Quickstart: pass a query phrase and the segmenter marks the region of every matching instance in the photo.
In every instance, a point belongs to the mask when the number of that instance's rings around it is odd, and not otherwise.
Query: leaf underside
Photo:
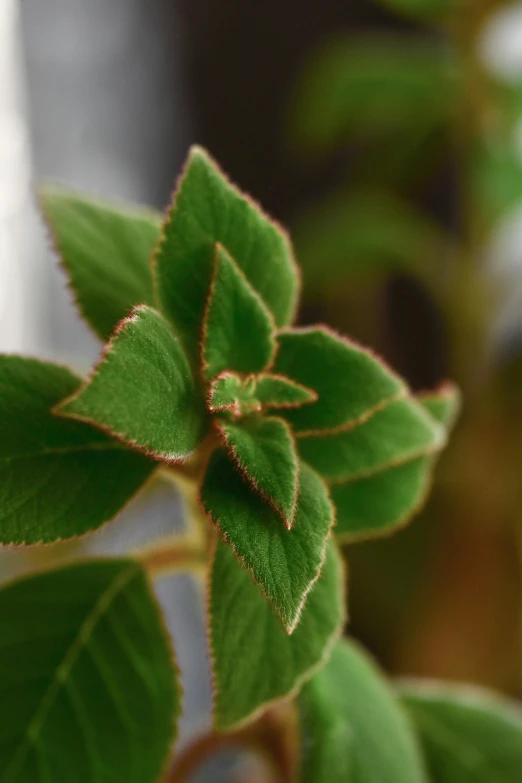
[[[162,216],[152,211],[97,202],[60,188],[45,188],[41,194],[42,207],[81,312],[91,327],[102,340],[108,339],[116,325],[138,304],[154,304],[150,258],[160,236]]]
[[[81,386],[81,379],[62,367],[50,363],[13,356],[1,356],[0,361],[0,543],[33,544],[78,536],[95,529],[116,515],[140,488],[155,468],[154,462],[85,423],[59,418],[49,413],[54,406]]]
[[[160,459],[177,460],[188,456],[200,442],[205,424],[203,400],[199,396],[192,371],[179,341],[166,320],[156,311],[148,307],[139,307],[120,325],[93,375],[79,391],[60,406],[60,414],[88,421],[103,428],[133,446]]]
[[[289,634],[296,627],[309,590],[318,576],[324,557],[327,537],[333,522],[333,511],[325,486],[319,476],[302,462],[300,466],[298,503],[292,530],[286,530],[277,512],[255,492],[233,464],[225,450],[219,449],[212,454],[201,489],[201,502],[210,519],[218,528],[225,542],[230,544],[241,562],[249,571],[278,614]]]
[[[83,783],[113,783],[116,779],[133,783],[151,783],[158,779],[172,746],[175,724],[180,712],[180,693],[160,615],[141,568],[133,561],[108,559],[51,571],[12,583],[0,591],[0,624],[2,628],[0,643],[0,778],[3,783]]]
[[[319,579],[312,589],[298,626],[293,634],[288,636],[270,607],[260,594],[247,571],[241,567],[230,548],[218,541],[211,572],[209,613],[214,689],[214,716],[217,729],[227,730],[255,716],[264,706],[291,693],[322,662],[326,660],[335,638],[341,633],[344,620],[343,580],[341,559],[333,542],[329,543],[327,557]]]

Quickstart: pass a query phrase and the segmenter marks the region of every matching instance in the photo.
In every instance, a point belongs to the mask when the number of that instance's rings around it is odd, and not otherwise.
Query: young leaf
[[[431,482],[435,459],[431,455],[418,457],[395,466],[388,467],[372,475],[331,487],[331,496],[336,509],[336,533],[339,539],[345,542],[388,534],[395,529],[406,524],[421,508],[427,496]],[[457,415],[460,403],[460,396],[457,388],[452,384],[446,383],[438,390],[419,395],[418,399],[428,414],[448,431],[453,425]]]
[[[277,326],[284,326],[292,321],[298,295],[298,276],[289,239],[282,229],[265,215],[257,205],[233,186],[206,152],[198,147],[192,147],[156,254],[155,275],[159,299],[163,310],[176,326],[194,360],[198,360],[201,326],[210,284],[215,243],[219,242],[226,248],[273,315]]]
[[[143,451],[163,460],[178,460],[188,456],[200,442],[205,422],[203,408],[191,369],[180,343],[169,324],[158,312],[148,307],[139,307],[119,325],[92,377],[81,388],[58,407],[58,412],[62,415],[90,422]]]
[[[295,431],[301,433],[345,427],[370,413],[374,409],[406,393],[405,384],[374,355],[356,344],[340,337],[322,326],[283,331],[279,336],[279,349],[274,366],[274,372],[282,374],[315,391],[318,396],[318,401],[281,414],[291,423]]]
[[[73,393],[81,386],[81,379],[62,367],[49,363],[12,356],[0,356],[0,543],[5,544],[33,544],[77,536],[97,528],[110,519],[131,499],[156,467],[154,462],[86,424],[53,416],[49,411],[64,398]]]
[[[107,783],[122,779],[131,783],[156,783],[167,760],[180,710],[180,691],[173,667],[172,656],[158,608],[140,566],[133,561],[107,559],[68,567],[20,580],[0,589],[0,697],[0,779],[6,783],[93,781]]]
[[[204,375],[208,381],[227,370],[248,374],[260,372],[270,364],[275,351],[274,324],[270,313],[259,296],[222,245],[217,244],[215,251],[215,263],[208,301],[203,323],[202,360]]]
[[[481,689],[469,686],[455,686],[418,682],[404,685],[399,691],[420,737],[432,780],[450,783],[519,783],[522,769],[522,711],[518,704]]]
[[[309,592],[318,577],[325,555],[327,538],[333,522],[333,511],[326,488],[319,476],[305,464],[300,465],[298,501],[294,524],[290,531],[285,529],[277,512],[256,493],[233,465],[227,452],[220,448],[211,456],[201,490],[201,502],[210,519],[218,528],[225,542],[230,544],[243,565],[247,568],[280,617],[288,633],[295,629]]]
[[[331,495],[336,511],[336,525],[335,532],[338,539],[344,543],[385,535],[406,524],[421,508],[426,499],[431,481],[432,465],[429,457],[421,457],[398,466],[392,467],[368,477],[353,482],[331,486]]]
[[[209,606],[209,617],[214,687],[214,719],[218,730],[228,730],[254,717],[273,702],[296,692],[300,685],[320,666],[326,661],[335,640],[341,632],[344,622],[344,607],[342,565],[340,557],[334,544],[330,541],[326,559],[321,575],[311,592],[298,626],[290,637],[286,634],[278,619],[252,582],[250,574],[241,567],[230,548],[218,541],[211,572]]]
[[[263,374],[257,377],[255,391],[256,397],[263,407],[276,409],[301,407],[301,405],[317,401],[317,393],[310,389],[295,382],[290,379],[280,375],[267,374]]]
[[[300,783],[414,783],[427,783],[426,773],[413,730],[402,708],[396,700],[384,678],[367,656],[352,643],[341,641],[335,648],[329,663],[304,686],[298,700],[302,737],[302,759]]]
[[[297,502],[299,465],[294,441],[288,424],[282,419],[271,417],[251,417],[236,423],[225,420],[220,421],[218,426],[233,459],[248,482],[280,515],[286,526],[290,529],[294,520]]]
[[[253,376],[249,376],[245,379],[232,372],[224,372],[212,380],[209,388],[208,403],[208,409],[211,413],[229,410],[237,417],[261,410],[261,405],[255,394],[255,380]]]
[[[440,450],[445,444],[445,429],[432,418],[414,398],[409,397],[389,403],[360,424],[334,434],[298,438],[299,455],[331,483],[341,483],[368,476],[416,457]]]
[[[58,188],[47,188],[41,194],[42,206],[81,313],[99,337],[104,341],[108,338],[119,321],[126,316],[131,308],[140,304],[153,304],[152,276],[150,269],[150,258],[159,238],[162,216],[152,211],[100,203]]]
[[[268,374],[252,375],[242,378],[234,373],[224,372],[211,382],[209,395],[208,406],[210,413],[229,409],[236,416],[241,416],[267,409],[294,408],[317,400],[317,393],[283,376]]]

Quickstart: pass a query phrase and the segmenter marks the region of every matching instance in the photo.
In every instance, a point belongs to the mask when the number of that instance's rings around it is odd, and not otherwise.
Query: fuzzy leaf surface
[[[219,449],[211,456],[201,490],[201,501],[206,512],[217,527],[226,543],[230,544],[241,562],[249,571],[281,619],[288,633],[292,632],[297,624],[308,594],[319,573],[324,559],[328,534],[333,523],[333,510],[325,485],[317,474],[304,463],[300,464],[298,501],[294,523],[291,531],[285,528],[278,513],[252,489],[233,464],[226,451]]]
[[[225,371],[233,371],[247,374],[260,372],[268,366],[274,354],[275,344],[273,335],[274,324],[270,313],[259,296],[224,247],[218,244],[215,251],[215,263],[209,298],[204,318],[202,348],[203,369],[206,379],[210,380]]]
[[[194,450],[200,441],[205,423],[203,402],[200,398],[191,368],[180,343],[169,324],[160,313],[148,307],[138,307],[117,329],[93,375],[82,388],[59,407],[60,414],[89,422],[101,427],[130,444],[160,459],[171,460],[184,458]]]
[[[331,486],[331,497],[336,509],[336,533],[339,539],[346,542],[386,534],[408,522],[421,508],[427,496],[431,484],[435,458],[433,454],[409,459],[400,464],[388,466],[374,474]],[[458,389],[451,384],[446,384],[442,389],[419,396],[419,402],[436,424],[450,430],[458,414],[460,399]]]
[[[316,469],[324,478],[333,483],[352,481],[369,475],[419,456],[442,449],[445,441],[445,430],[424,409],[414,398],[408,397],[390,403],[377,411],[361,424],[332,435],[298,438],[299,454]]]
[[[297,501],[299,464],[294,441],[288,424],[283,419],[272,417],[251,417],[238,422],[223,420],[218,424],[227,447],[243,475],[251,485],[281,516],[286,526],[291,529],[294,519]]]
[[[217,412],[226,410],[231,411],[236,417],[248,413],[261,411],[261,406],[255,395],[255,379],[251,376],[245,379],[232,372],[223,372],[211,381],[208,398],[208,408],[210,412]]]
[[[432,783],[514,783],[519,783],[522,769],[522,712],[518,704],[481,689],[462,686],[448,686],[420,682],[416,684],[407,685],[401,689],[402,700],[409,713],[421,740]]]
[[[180,693],[173,666],[172,656],[159,611],[141,568],[133,561],[107,559],[68,567],[19,580],[0,590],[0,695],[0,778],[3,783],[84,783],[112,783],[117,779],[134,783],[156,783],[171,749],[180,708]]]
[[[285,331],[279,335],[279,349],[274,366],[274,372],[282,374],[315,391],[318,396],[318,401],[294,410],[284,411],[284,415],[297,433],[328,429],[345,426],[368,414],[372,409],[406,392],[405,383],[370,352],[322,327],[311,327]]]
[[[270,408],[295,408],[316,401],[317,395],[314,391],[283,376],[268,374],[264,374],[257,379],[256,386],[256,396],[263,407]]]
[[[344,623],[344,604],[342,566],[341,559],[333,542],[329,543],[327,556],[319,579],[312,589],[298,626],[293,634],[288,636],[270,607],[260,594],[247,571],[240,566],[231,549],[219,541],[212,566],[209,607],[214,683],[214,716],[217,729],[226,730],[255,716],[264,706],[293,692],[326,659]]]
[[[317,396],[315,392],[283,376],[264,373],[257,375],[250,375],[245,378],[230,372],[224,372],[211,381],[208,404],[210,412],[217,412],[221,410],[230,410],[237,416],[268,409],[295,408],[316,400]]]
[[[98,527],[116,515],[139,489],[155,468],[154,462],[85,423],[59,418],[51,414],[51,409],[63,399],[78,390],[83,381],[66,369],[54,364],[13,356],[1,356],[0,361],[0,543],[33,544],[81,535]]]
[[[277,325],[284,326],[292,321],[298,295],[298,276],[289,239],[280,227],[264,214],[257,205],[233,186],[206,152],[198,147],[192,147],[156,255],[155,274],[159,299],[163,310],[176,326],[194,360],[198,358],[201,327],[212,274],[214,245],[217,241],[227,249],[272,314]]]
[[[406,783],[428,783],[424,767],[414,733],[405,713],[381,673],[363,651],[348,641],[340,641],[335,648],[329,663],[304,686],[298,699],[302,736],[302,765],[300,783]]]
[[[160,236],[162,216],[150,210],[100,203],[59,188],[49,188],[42,191],[41,198],[44,214],[49,224],[64,267],[69,277],[76,301],[83,316],[102,341],[108,339],[116,325],[136,304],[154,304],[150,258]]]

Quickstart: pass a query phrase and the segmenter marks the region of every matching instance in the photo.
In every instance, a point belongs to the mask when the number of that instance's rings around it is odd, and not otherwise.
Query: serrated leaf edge
[[[309,594],[322,572],[327,552],[327,547],[336,523],[336,509],[331,499],[328,486],[317,472],[309,464],[305,463],[321,482],[325,489],[331,511],[331,522],[324,539],[317,572],[304,591],[294,617],[291,623],[287,623],[279,611],[273,599],[268,594],[263,585],[256,577],[242,555],[239,554],[235,546],[219,523],[205,507],[201,494],[204,475],[198,488],[198,502],[203,514],[207,517],[218,533],[224,544],[230,547],[240,564],[250,575],[253,581],[258,587],[262,594],[272,607],[276,615],[280,620],[284,629],[288,635],[292,634],[298,625]]]
[[[57,260],[60,269],[65,277],[66,286],[70,293],[75,307],[93,334],[104,343],[107,335],[102,334],[89,319],[85,311],[81,294],[75,286],[55,229],[49,216],[45,202],[45,194],[68,194],[90,204],[115,211],[128,212],[148,221],[160,229],[163,223],[163,214],[141,204],[127,204],[123,201],[101,197],[99,199],[91,194],[86,196],[77,191],[55,183],[43,187],[37,190],[36,199],[38,209],[43,219],[50,247]],[[158,303],[153,277],[152,279],[152,287],[154,303],[156,307]]]
[[[212,642],[211,594],[213,565],[216,554],[216,537],[214,537],[209,556],[209,567],[207,573],[205,595],[207,648],[209,652],[210,671],[212,690],[212,723],[215,729],[225,734],[243,728],[256,720],[269,708],[284,700],[291,700],[296,697],[305,683],[309,680],[328,663],[337,642],[342,636],[343,630],[348,621],[347,603],[346,599],[349,581],[349,572],[347,564],[334,540],[333,543],[340,563],[340,580],[343,597],[343,612],[339,625],[328,639],[323,650],[320,660],[296,678],[294,685],[287,693],[264,702],[242,719],[231,724],[225,725],[220,724],[216,713],[217,697],[219,690],[215,668],[215,654]],[[323,570],[325,557],[321,565],[320,577]],[[254,583],[259,586],[255,581],[249,569],[247,569]],[[224,542],[227,546],[229,542]]]
[[[151,311],[165,318],[159,311],[148,305],[138,305],[123,319],[118,323],[113,333],[104,346],[99,360],[94,366],[80,388],[75,392],[62,400],[51,409],[51,413],[57,417],[76,420],[87,423],[143,455],[168,465],[181,464],[187,460],[193,452],[184,455],[170,454],[162,454],[147,448],[125,435],[114,430],[107,425],[82,414],[62,410],[65,406],[79,398],[95,377],[108,359],[112,352],[114,344],[122,331],[131,324],[136,323],[141,312]]]
[[[296,260],[294,251],[289,234],[285,227],[266,212],[258,202],[234,183],[219,164],[208,152],[203,146],[194,143],[190,148],[178,178],[166,211],[158,243],[151,257],[151,269],[156,303],[160,302],[156,269],[159,255],[162,251],[165,240],[165,229],[170,222],[176,209],[178,198],[182,190],[191,162],[195,156],[201,157],[215,169],[237,196],[245,200],[269,222],[278,230],[286,247],[294,278],[294,288],[293,301],[285,319],[286,324],[292,324],[296,318],[302,285],[301,272]],[[264,306],[271,311],[267,304],[263,301]]]
[[[275,416],[266,417],[274,419],[284,424],[292,442],[294,462],[295,490],[293,499],[293,503],[290,515],[286,516],[270,496],[265,493],[241,463],[237,455],[234,445],[229,442],[224,427],[225,422],[215,419],[213,423],[222,443],[242,477],[261,498],[266,501],[271,508],[278,514],[287,530],[291,530],[295,521],[295,517],[299,492],[299,459],[292,431],[287,422],[280,418]]]
[[[214,255],[210,285],[204,308],[199,345],[200,349],[200,365],[201,377],[204,384],[211,383],[207,375],[208,363],[205,358],[205,348],[208,336],[208,320],[210,310],[215,293],[220,251],[224,253],[241,279],[243,284],[257,303],[269,322],[271,329],[270,341],[271,345],[271,354],[266,367],[272,367],[277,349],[277,343],[275,338],[276,328],[274,317],[261,297],[248,280],[245,274],[225,247],[217,241],[214,245]],[[217,374],[222,375],[227,369]],[[232,374],[235,371],[229,370]]]
[[[309,430],[304,430],[294,433],[296,437],[312,437],[338,433],[357,426],[383,407],[390,403],[410,394],[409,387],[405,380],[394,371],[386,360],[370,348],[363,346],[356,341],[338,332],[326,324],[318,323],[312,325],[292,327],[284,327],[277,330],[276,336],[288,334],[308,334],[316,332],[321,332],[345,344],[349,349],[354,349],[380,364],[388,374],[394,378],[399,384],[398,391],[371,407],[363,414],[336,427],[324,428],[316,428]],[[277,360],[278,347],[274,362]]]

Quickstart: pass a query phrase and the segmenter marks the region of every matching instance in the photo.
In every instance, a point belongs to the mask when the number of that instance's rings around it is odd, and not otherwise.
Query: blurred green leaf
[[[363,190],[356,192],[335,194],[301,216],[294,230],[293,234],[298,256],[302,264],[305,284],[330,286],[336,285],[352,272],[382,270],[386,272],[400,269],[415,270],[438,266],[442,257],[448,252],[449,239],[437,224],[424,216],[411,205],[390,193],[377,190]]]
[[[361,135],[378,139],[400,130],[409,134],[417,128],[421,128],[424,135],[427,127],[434,128],[445,122],[452,110],[456,92],[456,71],[448,49],[437,43],[404,37],[373,36],[331,42],[316,55],[306,69],[297,90],[291,116],[291,133],[297,144],[305,150],[321,153],[329,152],[348,136]]]
[[[302,757],[301,783],[403,783],[425,783],[426,779],[423,763],[412,728],[385,679],[367,655],[351,642],[343,641],[337,644],[329,663],[304,686],[298,701],[301,721],[302,740]]]
[[[433,783],[519,783],[522,778],[522,712],[518,706],[487,691],[476,688],[440,685],[435,683],[421,683],[408,685],[402,688],[402,698],[415,724],[421,739]]]
[[[0,590],[0,689],[2,695],[0,713],[0,779],[5,783],[64,783],[90,781],[98,783],[152,783],[158,780],[172,747],[181,705],[181,693],[161,615],[141,566],[130,560],[106,559],[73,565],[15,581]]]
[[[479,213],[486,225],[490,225],[507,214],[519,204],[522,204],[522,158],[517,152],[515,145],[505,141],[497,139],[494,143],[484,145],[478,150],[474,160],[474,167],[471,173],[473,190],[477,202]]]
[[[403,14],[416,19],[427,20],[437,19],[450,14],[455,10],[458,4],[458,0],[378,0],[382,5]]]

